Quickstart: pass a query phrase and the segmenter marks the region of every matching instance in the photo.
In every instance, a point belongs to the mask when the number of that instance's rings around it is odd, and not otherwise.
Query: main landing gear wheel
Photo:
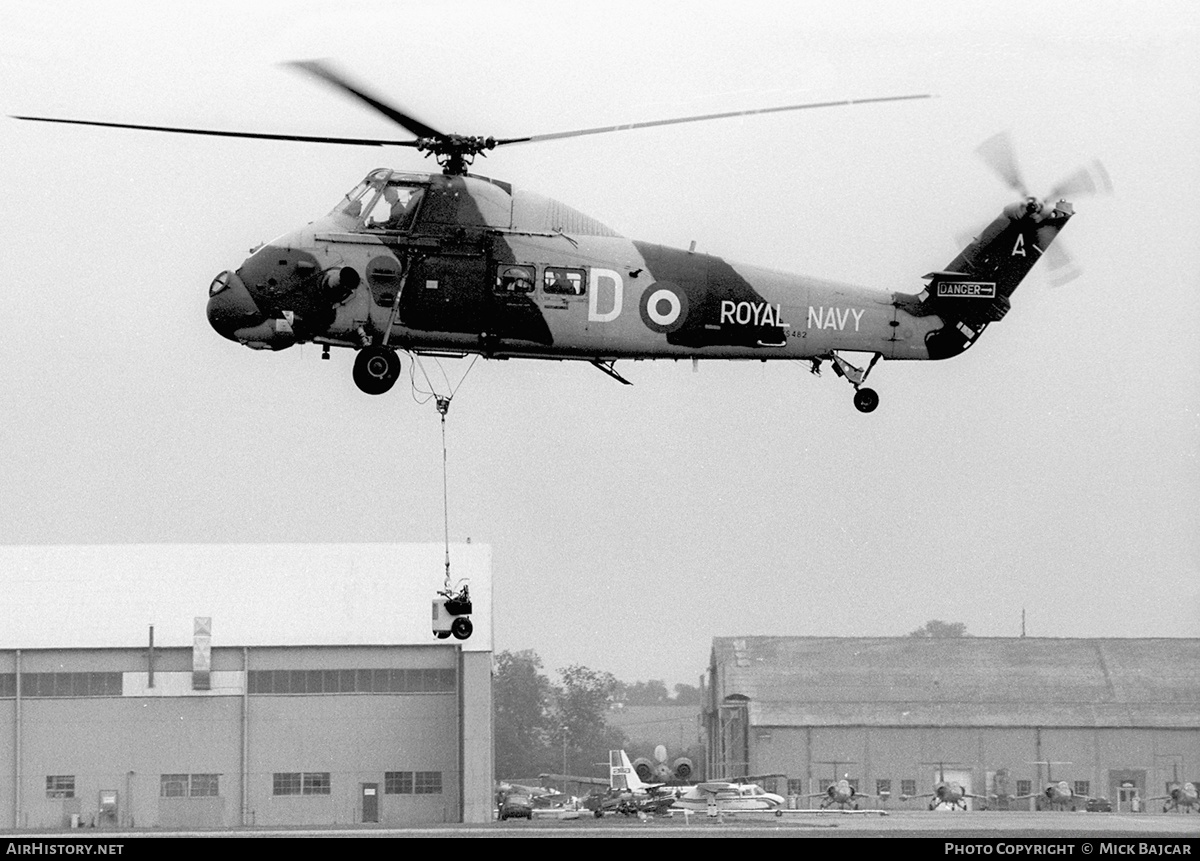
[[[387,393],[399,377],[402,362],[395,351],[389,347],[369,346],[360,350],[355,359],[353,374],[354,381],[360,390],[368,394],[376,395]]]
[[[879,401],[879,396],[873,389],[867,388],[861,388],[856,391],[853,399],[855,407],[861,412],[865,413],[869,413],[877,408]]]
[[[463,640],[468,639],[473,631],[473,626],[470,620],[464,617],[459,617],[454,619],[451,625],[451,631],[456,639]]]

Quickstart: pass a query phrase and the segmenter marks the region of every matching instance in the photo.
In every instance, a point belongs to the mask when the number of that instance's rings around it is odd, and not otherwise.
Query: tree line
[[[625,684],[612,674],[574,664],[558,670],[554,682],[543,671],[542,660],[534,650],[502,651],[495,655],[493,685],[495,764],[497,777],[528,779],[547,772],[600,777],[607,773],[608,751],[628,746],[624,733],[608,723],[609,709],[617,703],[630,706],[689,705],[700,706],[701,694],[699,687],[676,683],[673,698],[661,679]],[[951,623],[933,619],[907,635],[911,637],[969,637],[964,623]]]
[[[503,778],[530,778],[545,772],[602,777],[607,773],[608,751],[628,746],[624,733],[608,723],[608,713],[613,704],[639,705],[700,705],[700,688],[677,683],[672,698],[662,680],[625,684],[612,674],[574,664],[558,670],[553,681],[543,672],[542,659],[532,650],[497,652],[494,663],[493,694],[496,775]]]

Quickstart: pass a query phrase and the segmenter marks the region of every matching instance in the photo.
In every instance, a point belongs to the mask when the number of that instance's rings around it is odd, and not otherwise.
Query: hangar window
[[[409,771],[385,772],[385,794],[413,794],[413,772]]]
[[[69,799],[75,797],[75,775],[48,775],[46,778],[46,797],[53,799]]]
[[[162,774],[160,780],[160,797],[186,797],[188,792],[188,774]]]
[[[883,797],[890,797],[891,793],[891,779],[878,779],[876,782],[876,795]]]
[[[1073,792],[1077,795],[1086,796],[1090,796],[1090,781],[1084,780],[1074,781]]]
[[[0,698],[11,698],[15,697],[16,689],[16,677],[14,673],[0,673]]]
[[[1028,780],[1016,780],[1016,795],[1021,796],[1030,795],[1032,788],[1032,781]]]
[[[454,669],[428,669],[377,668],[373,669],[325,670],[314,671],[296,670],[252,670],[249,674],[249,694],[259,694],[434,693],[452,693],[456,687],[456,678]]]
[[[330,772],[307,772],[305,773],[273,773],[273,795],[331,795]]]
[[[302,773],[302,794],[307,795],[331,795],[331,786],[330,773],[325,772],[323,773]]]
[[[76,697],[99,696],[121,696],[123,689],[123,674],[119,672],[53,672],[49,673],[21,673],[21,697]]]
[[[163,774],[160,778],[160,797],[172,798],[199,797],[219,797],[219,774]]]
[[[916,779],[903,779],[901,782],[901,793],[905,796],[914,796],[917,794],[916,789]]]
[[[219,796],[219,774],[190,774],[189,793],[190,797],[215,797]]]
[[[419,771],[415,772],[414,789],[414,794],[442,794],[442,772],[438,771]]]
[[[284,795],[300,795],[302,791],[302,784],[301,773],[274,773],[273,778],[273,795],[279,796]]]
[[[789,778],[787,782],[787,791],[788,795],[800,795],[805,794],[804,783],[803,779],[799,778]]]

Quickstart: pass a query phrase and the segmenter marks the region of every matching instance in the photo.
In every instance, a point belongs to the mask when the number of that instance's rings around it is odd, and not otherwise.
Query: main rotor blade
[[[285,64],[309,73],[354,96],[410,132],[420,138],[445,138],[444,134],[352,84],[326,64],[319,61],[294,61]]]
[[[496,145],[530,142],[536,142],[612,132],[728,118],[818,108],[907,100],[933,98],[930,94],[910,95],[831,101],[699,115],[664,120],[650,121],[584,129],[564,132],[542,134],[516,138],[497,139]]]
[[[1006,132],[1000,132],[987,140],[975,150],[978,155],[1008,186],[1016,191],[1023,197],[1030,197],[1029,192],[1018,169],[1010,137]]]
[[[55,118],[11,115],[13,118],[22,120],[141,130],[210,136],[319,143],[376,146],[417,146],[417,141],[404,141],[366,138],[350,138],[259,133],[158,126]]]

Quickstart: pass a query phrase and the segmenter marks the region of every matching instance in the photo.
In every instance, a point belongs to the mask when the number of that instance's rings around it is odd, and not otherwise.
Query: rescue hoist
[[[443,588],[437,592],[432,605],[432,632],[439,639],[446,639],[452,636],[459,640],[467,640],[473,632],[473,625],[469,617],[473,610],[467,581],[460,581],[461,587],[455,585],[451,576],[451,563],[449,547],[448,514],[448,448],[446,440],[446,419],[452,399],[457,390],[457,385],[449,395],[437,395],[422,365],[421,370],[429,386],[428,396],[432,397],[440,417],[443,452],[443,514],[445,558]],[[414,377],[413,381],[414,397],[417,391]],[[414,355],[414,364],[419,364],[419,359]],[[466,377],[465,372],[459,385]],[[474,360],[467,372],[473,367]]]

